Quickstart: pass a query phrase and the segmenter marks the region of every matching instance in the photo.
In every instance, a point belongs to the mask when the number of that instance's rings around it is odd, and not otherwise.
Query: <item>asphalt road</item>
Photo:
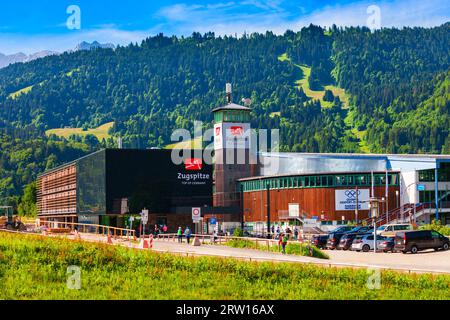
[[[330,256],[329,260],[290,255],[283,255],[279,253],[264,252],[259,250],[232,248],[224,246],[205,245],[198,247],[189,246],[186,244],[179,244],[175,242],[159,241],[154,241],[154,249],[160,251],[183,253],[190,253],[193,255],[213,255],[231,257],[235,257],[257,261],[274,261],[297,262],[321,264],[337,266],[352,266],[356,267],[393,269],[417,272],[425,272],[450,273],[450,251],[440,251],[436,252],[433,250],[424,251],[417,254],[387,253],[370,253],[335,250],[326,250],[325,252]]]
[[[331,258],[328,260],[292,255],[283,255],[279,253],[267,252],[258,250],[234,248],[216,245],[204,245],[197,247],[185,243],[181,244],[175,241],[159,240],[154,240],[152,250],[159,252],[164,252],[190,256],[216,256],[255,261],[289,262],[298,263],[302,263],[341,267],[374,268],[402,270],[407,272],[424,273],[445,273],[450,274],[450,251],[440,251],[428,250],[415,254],[389,253],[369,253],[349,251],[333,250],[324,250]],[[94,242],[106,242],[106,236],[87,234],[81,234],[82,240]],[[112,240],[114,245],[121,245],[135,248],[139,248],[139,245],[124,241],[116,240]],[[73,236],[66,236],[72,239]]]

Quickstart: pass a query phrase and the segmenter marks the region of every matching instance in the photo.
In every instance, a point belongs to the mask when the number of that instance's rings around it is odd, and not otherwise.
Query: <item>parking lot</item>
[[[418,269],[442,271],[450,273],[450,251],[440,251],[436,252],[433,250],[422,251],[416,254],[388,253],[377,253],[369,252],[367,253],[351,251],[333,250],[326,250],[325,252],[330,256],[330,260],[334,262],[341,263],[368,264],[367,265],[399,269]]]

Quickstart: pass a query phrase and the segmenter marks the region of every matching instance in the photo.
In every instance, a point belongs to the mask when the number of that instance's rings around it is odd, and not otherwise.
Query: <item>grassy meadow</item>
[[[110,136],[109,131],[113,126],[115,122],[111,122],[102,125],[97,128],[85,130],[84,132],[82,128],[65,128],[51,129],[46,131],[46,135],[49,136],[53,134],[60,137],[68,138],[73,135],[84,136],[90,134],[95,135],[100,142],[103,139],[108,139]]]
[[[300,88],[302,88],[307,97],[316,100],[320,100],[321,106],[325,108],[330,108],[333,104],[332,102],[324,101],[323,98],[326,90],[332,91],[334,96],[339,96],[339,97],[343,104],[344,109],[348,107],[349,101],[349,97],[346,93],[344,89],[338,87],[333,85],[328,85],[324,86],[324,90],[316,91],[312,90],[309,85],[309,79],[311,72],[311,67],[304,65],[294,64],[293,65],[302,70],[303,78],[296,81],[296,85]],[[279,62],[287,62],[292,63],[292,62],[286,53],[285,53],[278,57]]]
[[[190,258],[120,247],[27,235],[0,233],[0,299],[166,299],[229,299],[233,300],[252,299],[286,299],[290,300],[313,299],[450,299],[450,276],[414,275],[386,272],[381,272],[381,290],[369,290],[366,285],[369,274],[364,270],[326,268],[298,264],[245,262],[232,259],[206,257]],[[81,267],[81,290],[68,290],[66,283],[68,277],[67,268],[73,265]]]

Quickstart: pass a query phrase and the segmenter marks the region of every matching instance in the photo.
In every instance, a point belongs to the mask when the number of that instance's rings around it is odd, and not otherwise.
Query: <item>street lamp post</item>
[[[399,190],[396,190],[395,192],[396,196],[396,200],[397,208],[400,208],[399,193],[400,195]],[[398,219],[398,212],[397,214],[397,221]]]
[[[374,253],[378,252],[377,251],[377,241],[376,224],[376,220],[379,214],[379,203],[381,202],[378,198],[374,197],[370,198],[370,204],[369,202],[371,215],[373,222],[374,233],[373,231],[374,238]]]
[[[269,240],[270,238],[270,237],[271,229],[270,231],[271,225],[270,207],[270,184],[268,181],[266,186],[267,198],[267,236]]]

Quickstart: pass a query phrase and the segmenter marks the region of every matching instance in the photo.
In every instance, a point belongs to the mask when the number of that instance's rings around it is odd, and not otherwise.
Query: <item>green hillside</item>
[[[172,147],[171,134],[176,129],[193,130],[193,121],[203,121],[205,129],[212,126],[211,110],[225,102],[224,87],[227,82],[234,84],[233,100],[238,103],[243,98],[252,98],[252,128],[280,129],[281,150],[299,152],[450,153],[449,102],[448,89],[450,22],[438,27],[392,29],[386,28],[372,33],[368,28],[322,28],[314,25],[279,35],[270,32],[247,34],[239,38],[196,33],[189,37],[169,37],[161,34],[115,50],[107,49],[66,53],[0,69],[0,199],[17,199],[25,184],[32,182],[38,173],[75,157],[77,152],[64,156],[66,145],[85,152],[114,144],[114,137],[121,135],[125,148]],[[102,132],[66,128],[95,128],[115,122],[113,128]],[[55,159],[45,146],[56,142],[60,151]],[[59,134],[47,136],[48,132]]]

